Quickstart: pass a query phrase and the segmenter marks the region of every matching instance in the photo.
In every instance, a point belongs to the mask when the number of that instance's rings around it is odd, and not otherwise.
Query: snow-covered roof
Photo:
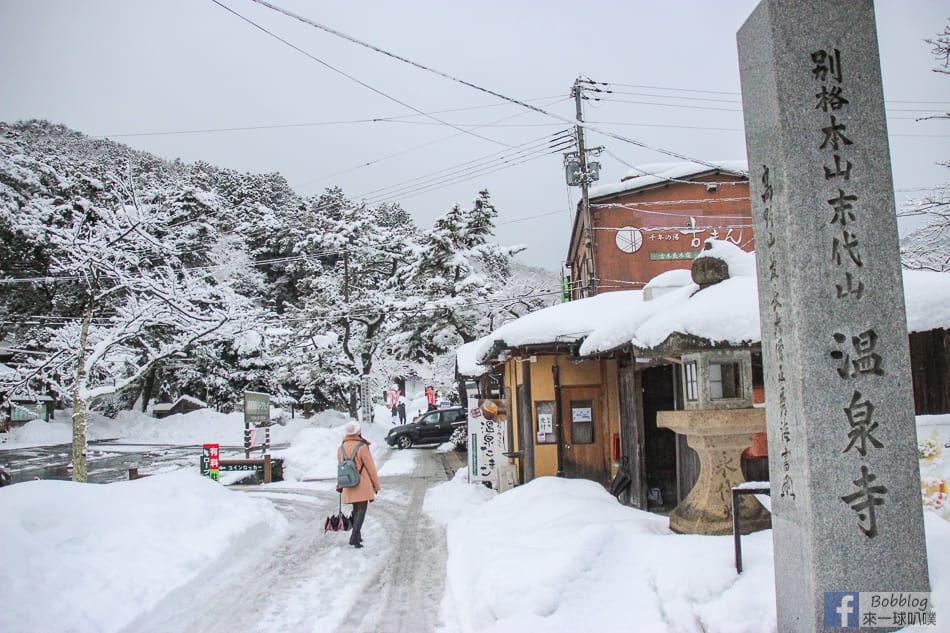
[[[754,253],[746,253],[731,243],[710,240],[710,248],[701,252],[700,257],[715,257],[725,260],[729,268],[730,278],[701,290],[691,282],[646,302],[641,291],[613,292],[550,307],[522,317],[499,328],[487,336],[464,347],[464,361],[470,377],[484,373],[486,368],[479,365],[497,342],[509,348],[532,344],[548,344],[583,341],[579,349],[582,356],[599,354],[628,344],[643,350],[655,349],[675,334],[700,338],[717,345],[749,345],[761,342],[757,283]],[[903,274],[908,330],[914,332],[950,327],[950,274],[926,271],[904,270]],[[683,273],[665,273],[669,282],[684,282]],[[461,369],[463,354],[460,348],[459,363]]]
[[[611,183],[592,187],[589,194],[590,198],[596,198],[623,192],[628,192],[668,182],[672,180],[687,180],[715,170],[708,165],[692,162],[676,162],[674,163],[655,163],[640,165],[633,168],[624,176],[620,183]],[[711,161],[710,164],[717,165],[722,171],[738,175],[746,175],[748,171],[747,160],[726,160],[724,161]]]
[[[903,270],[903,280],[908,330],[910,332],[922,332],[940,328],[950,328],[950,274],[932,271],[912,270]]]
[[[178,404],[182,402],[188,402],[196,405],[200,408],[207,408],[208,404],[199,399],[188,395],[182,395],[176,399],[173,403],[157,403],[151,406],[151,411],[169,411]]]
[[[643,304],[624,317],[615,319],[592,332],[580,347],[580,355],[588,355],[603,352],[628,344],[644,349],[656,347],[674,333],[696,336],[717,343],[739,344],[757,342],[760,338],[760,331],[755,262],[755,256],[728,242],[709,239],[707,247],[697,258],[713,257],[726,261],[731,277],[698,292],[699,286],[690,280],[679,288]],[[660,275],[681,282],[687,282],[682,272],[670,276],[671,271]]]
[[[692,283],[691,270],[687,269],[676,269],[664,272],[659,274],[652,279],[644,286],[643,290],[659,288],[682,287]]]
[[[482,338],[465,344],[458,348],[456,355],[457,372],[464,377],[474,377],[482,375],[488,371],[488,367],[479,363],[477,355],[478,351],[482,348]],[[488,348],[492,344],[488,342]]]
[[[11,396],[12,401],[20,403],[43,402],[50,402],[54,401],[54,397],[44,394],[27,394],[19,393]]]
[[[175,402],[176,405],[180,402],[188,402],[199,406],[200,407],[205,408],[209,405],[203,401],[197,398],[193,397],[189,395],[181,395]]]
[[[500,327],[487,336],[468,344],[472,347],[463,346],[466,359],[457,358],[461,373],[462,361],[466,363],[466,370],[476,369],[472,364],[484,359],[496,342],[504,342],[505,346],[511,348],[538,344],[573,343],[583,339],[596,329],[609,324],[631,311],[634,307],[643,303],[641,289],[602,294],[582,300],[559,304],[536,311]],[[479,375],[477,372],[463,375]]]

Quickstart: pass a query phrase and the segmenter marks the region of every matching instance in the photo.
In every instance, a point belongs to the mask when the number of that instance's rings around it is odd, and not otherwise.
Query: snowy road
[[[338,496],[328,481],[283,487],[247,488],[235,493],[269,497],[288,519],[289,528],[285,536],[254,535],[253,540],[241,544],[225,565],[195,579],[126,627],[125,631],[246,631],[379,632],[434,632],[444,589],[446,550],[444,528],[433,524],[421,509],[428,488],[451,478],[464,461],[464,453],[441,452],[431,449],[412,449],[416,460],[413,474],[381,478],[382,493],[370,506],[363,532],[365,548],[357,551],[347,545],[348,533],[323,533],[324,518],[337,510]]]

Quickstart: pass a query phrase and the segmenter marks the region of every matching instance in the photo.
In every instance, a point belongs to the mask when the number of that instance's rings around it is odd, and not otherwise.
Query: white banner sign
[[[499,467],[508,463],[504,453],[508,452],[507,431],[507,408],[504,400],[493,400],[469,398],[468,405],[469,482],[490,481],[496,489],[499,482],[498,475]]]

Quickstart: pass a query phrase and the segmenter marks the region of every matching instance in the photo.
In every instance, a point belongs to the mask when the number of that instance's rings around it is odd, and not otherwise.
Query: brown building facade
[[[718,169],[695,163],[665,163],[642,166],[618,183],[593,188],[590,193],[590,230],[587,226],[587,214],[580,210],[576,215],[568,250],[567,265],[570,271],[569,296],[575,299],[610,291],[640,289],[656,275],[670,270],[688,268],[708,238],[729,241],[750,252],[754,250],[749,189],[744,162],[728,161]]]

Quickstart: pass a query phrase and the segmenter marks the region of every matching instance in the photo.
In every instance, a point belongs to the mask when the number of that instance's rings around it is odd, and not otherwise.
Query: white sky
[[[349,43],[247,0],[220,1],[317,58],[405,104],[386,99],[260,31],[208,0],[101,0],[79,3],[66,0],[1,0],[0,5],[0,58],[5,72],[0,87],[0,121],[45,117],[91,135],[104,135],[168,158],[208,162],[242,171],[279,172],[304,196],[338,184],[350,198],[401,202],[424,227],[455,203],[470,204],[480,188],[489,188],[499,209],[499,241],[530,247],[518,260],[556,270],[565,253],[576,190],[568,194],[559,153],[515,165],[510,147],[535,142],[568,126]],[[563,117],[574,117],[569,87],[579,74],[615,85],[610,101],[586,103],[586,119],[626,137],[708,161],[745,158],[735,34],[755,5],[753,0],[656,2],[595,0],[580,4],[563,0],[456,2],[437,1],[308,3],[301,0],[279,0],[280,5],[330,27],[475,84],[549,109]],[[881,0],[876,8],[898,201],[946,181],[946,170],[933,164],[945,159],[950,131],[945,121],[913,122],[913,118],[950,109],[950,80],[930,71],[936,64],[923,40],[944,28],[947,6],[932,0]],[[617,181],[631,165],[668,160],[663,155],[591,133],[588,145],[602,145],[621,160],[604,153],[601,184]],[[467,176],[481,159],[499,170],[411,196],[383,189],[431,174],[444,186],[445,169],[464,164]],[[481,139],[417,114],[409,106],[423,112],[476,108],[434,115],[452,125],[469,129],[506,118],[502,123],[472,131]],[[314,124],[299,127],[145,136],[127,134]],[[402,117],[396,122],[332,123],[390,117]]]
[[[155,612],[129,629],[147,631],[172,612],[184,622],[205,612],[250,614],[235,627],[218,622],[221,629],[252,631],[344,630],[340,623],[366,593],[365,581],[398,556],[399,530],[382,528],[386,512],[371,506],[363,533],[371,546],[357,552],[347,547],[344,533],[320,533],[319,525],[299,525],[299,506],[283,514],[273,505],[292,496],[319,505],[318,517],[336,512],[333,473],[345,416],[332,413],[278,427],[279,440],[292,442],[284,456],[288,481],[267,485],[250,495],[230,491],[198,475],[196,462],[143,480],[100,485],[33,480],[0,489],[0,532],[5,536],[0,558],[0,630],[115,633],[155,606]],[[774,572],[771,529],[742,537],[743,575],[735,574],[732,536],[674,535],[665,517],[622,506],[595,482],[547,477],[498,495],[478,484],[467,484],[462,470],[454,480],[431,488],[424,499],[422,526],[446,526],[447,558],[444,569],[426,570],[427,578],[444,573],[446,587],[437,618],[440,633],[485,633],[606,631],[752,633],[775,632]],[[116,422],[97,418],[96,432],[138,441],[240,443],[241,414],[224,415],[204,410],[157,420],[125,411]],[[945,495],[930,497],[925,519],[930,575],[937,625],[903,629],[924,632],[950,631],[950,524]],[[383,502],[409,504],[390,477],[412,473],[417,452],[389,449],[381,439],[389,424],[363,425],[380,469]],[[69,440],[68,412],[62,412],[54,423],[35,421],[13,432],[16,445]],[[950,415],[918,417],[918,435],[940,447],[950,435]],[[920,464],[924,478],[950,479],[950,457],[940,449]],[[223,598],[211,590],[214,604],[201,602],[215,581],[229,587],[244,577],[244,584]],[[270,584],[284,573],[294,579],[276,593]],[[290,547],[298,540],[295,557],[273,555]],[[384,589],[375,585],[370,591],[383,596]]]

